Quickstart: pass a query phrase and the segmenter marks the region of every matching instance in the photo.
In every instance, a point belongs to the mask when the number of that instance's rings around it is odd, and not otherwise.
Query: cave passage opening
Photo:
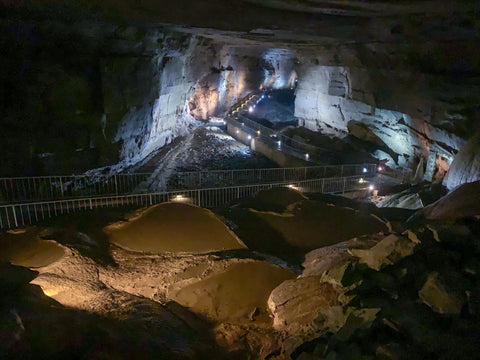
[[[286,89],[276,89],[265,91],[264,97],[261,97],[257,104],[253,105],[245,115],[246,117],[262,125],[275,130],[281,130],[287,127],[298,127],[298,120],[295,116],[295,90],[290,88]]]

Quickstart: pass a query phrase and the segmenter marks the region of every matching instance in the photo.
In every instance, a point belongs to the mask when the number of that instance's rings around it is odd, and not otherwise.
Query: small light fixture
[[[365,182],[363,178],[360,178],[359,181],[360,185],[361,184]]]
[[[278,145],[280,148],[281,144],[281,141],[278,141]]]
[[[239,134],[239,130],[237,128],[236,133]]]
[[[307,153],[306,152],[305,157],[308,161],[309,157],[309,154]]]
[[[369,188],[370,191],[373,191],[374,190],[374,186],[372,185],[370,185]]]
[[[253,107],[251,106],[250,105],[249,110],[250,113],[253,112]]]
[[[379,166],[378,169],[378,171],[383,171],[383,167],[381,166]]]
[[[251,135],[249,135],[247,136],[248,140],[251,140],[252,136],[251,138]]]
[[[179,195],[175,195],[171,200],[173,202],[187,203],[189,200],[189,198],[184,196],[183,194],[177,194]]]
[[[257,135],[260,135],[261,134],[260,130],[257,130]]]
[[[367,173],[367,169],[365,168],[363,168],[363,173]]]

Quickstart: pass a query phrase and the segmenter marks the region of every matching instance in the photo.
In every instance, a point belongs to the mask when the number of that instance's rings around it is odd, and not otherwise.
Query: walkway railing
[[[225,205],[234,200],[250,196],[262,190],[287,186],[303,192],[340,193],[347,191],[367,189],[368,184],[361,180],[362,176],[352,176],[337,178],[327,178],[288,182],[239,186],[163,192],[87,198],[5,205],[0,205],[0,229],[11,229],[26,226],[56,216],[86,210],[91,210],[99,208],[122,207],[133,206],[137,207],[148,206],[164,202],[173,201],[190,203],[202,207],[213,208]]]
[[[372,176],[376,174],[376,164],[346,164],[344,165],[334,165],[303,167],[277,168],[253,169],[203,171],[195,172],[178,172],[171,176],[167,185],[168,190],[189,189],[253,184],[292,181],[297,181],[311,179],[360,175],[367,177]]]
[[[303,160],[314,162],[320,162],[319,153],[329,150],[317,146],[298,141],[284,135],[279,132],[262,125],[244,116],[241,112],[243,108],[250,106],[251,102],[255,102],[262,94],[257,91],[248,95],[233,106],[225,118],[225,121],[237,126],[241,125],[244,131],[255,137],[259,138],[273,149],[278,150]]]
[[[104,175],[84,175],[0,178],[0,204],[41,201],[47,201],[63,199],[89,197],[123,195],[135,193],[148,193],[147,181],[152,174],[148,173],[126,173],[128,174]],[[360,175],[371,176],[375,174],[376,164],[363,164],[359,165],[341,165],[289,168],[246,169],[238,170],[223,170],[175,173],[170,178],[167,185],[167,190],[195,189],[211,187],[241,185],[286,181],[302,180],[325,177]]]
[[[276,131],[259,124],[239,114],[236,119],[229,116],[225,117],[225,121],[238,128],[250,135],[252,139],[260,139],[260,141],[266,144],[271,148],[275,150],[281,151],[287,154],[306,161],[315,162],[319,162],[320,158],[318,155],[322,149],[315,146],[299,142],[276,132]]]
[[[147,173],[134,173],[132,174],[98,175],[45,176],[30,177],[0,178],[0,204],[33,201],[64,199],[76,197],[88,197],[97,196],[131,194],[142,183],[152,175]]]

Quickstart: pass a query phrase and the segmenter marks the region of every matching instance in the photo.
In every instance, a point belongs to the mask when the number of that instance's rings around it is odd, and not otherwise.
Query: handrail
[[[273,149],[278,150],[303,160],[311,162],[320,162],[320,160],[315,152],[313,154],[310,147],[310,150],[305,148],[301,149],[293,147],[284,143],[287,141],[282,141],[281,138],[273,140],[270,136],[265,136],[265,133],[278,137],[277,133],[270,129],[256,123],[250,120],[243,122],[243,123],[230,117],[226,117],[225,120],[245,132],[254,137],[259,138],[265,143]],[[297,142],[290,138],[286,138],[289,140],[286,142]],[[257,130],[261,127],[269,130]],[[248,122],[252,126],[244,125]],[[316,148],[316,150],[320,150],[320,148]],[[256,125],[259,128],[255,129]]]
[[[258,91],[254,91],[242,99],[231,108],[238,112],[237,117],[242,119],[242,121],[249,124],[251,128],[255,128],[270,135],[276,135],[283,142],[287,142],[294,145],[296,147],[304,150],[308,153],[309,152],[316,152],[320,150],[327,150],[327,149],[303,142],[295,140],[282,134],[279,132],[258,123],[246,117],[238,111],[242,108],[248,106],[252,99],[256,101],[255,96],[259,96]],[[232,111],[228,112],[227,116],[231,119]],[[245,101],[248,96],[249,99]]]
[[[152,175],[151,173],[128,173],[126,174],[102,175],[43,176],[35,177],[0,178],[0,204],[62,199],[82,197],[89,197],[123,195],[135,192],[148,192],[148,181]],[[243,169],[229,170],[220,170],[185,172],[176,173],[171,176],[167,184],[167,190],[175,190],[201,188],[208,186],[221,186],[268,182],[302,180],[312,178],[327,177],[363,174],[370,175],[375,173],[375,164],[348,164],[344,165],[332,165],[292,168]]]
[[[154,193],[133,194],[103,197],[69,199],[18,204],[0,205],[0,229],[11,229],[33,224],[43,220],[67,213],[84,210],[90,210],[107,207],[140,206],[149,206],[164,202],[173,201],[190,203],[202,207],[213,208],[225,205],[234,200],[253,195],[262,190],[287,186],[302,192],[339,193],[356,190],[365,190],[368,183],[362,180],[360,175],[355,176],[315,179],[277,183],[198,189],[170,191]]]

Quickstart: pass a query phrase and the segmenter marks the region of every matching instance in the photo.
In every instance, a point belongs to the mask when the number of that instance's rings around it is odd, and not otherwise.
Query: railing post
[[[17,216],[16,217],[15,205],[13,205],[12,208],[13,216],[15,223],[15,227],[18,227]]]
[[[60,182],[61,194],[62,198],[64,197],[63,184],[62,179],[63,178],[59,177]]]
[[[114,175],[115,189],[115,194],[118,195],[119,195],[118,189],[117,174]]]
[[[346,182],[346,178],[343,178],[344,182],[343,180],[343,185],[342,196],[345,192]]]
[[[152,206],[153,202],[152,201],[152,195],[150,192],[149,197],[150,206]]]
[[[341,172],[340,176],[342,177],[343,176],[344,166],[343,164],[341,167]]]

